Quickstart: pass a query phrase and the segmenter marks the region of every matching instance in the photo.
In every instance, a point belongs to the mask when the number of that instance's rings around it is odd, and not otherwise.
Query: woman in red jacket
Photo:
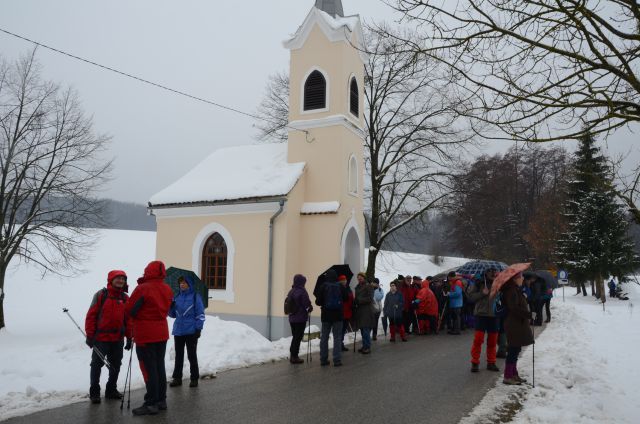
[[[420,334],[426,335],[429,330],[433,335],[433,333],[437,334],[437,328],[438,304],[435,295],[430,288],[430,283],[428,280],[424,280],[421,285],[421,288],[416,297],[417,310]]]
[[[152,415],[166,409],[166,380],[165,361],[166,344],[169,337],[167,318],[173,298],[173,293],[171,289],[164,281],[166,273],[164,264],[158,260],[148,264],[144,271],[144,276],[138,279],[138,284],[126,306],[126,311],[132,322],[133,330],[133,338],[136,345],[136,352],[144,379],[147,391],[144,404],[132,411],[134,415]]]
[[[348,292],[348,300],[343,302],[343,316],[342,339],[341,344],[343,353],[349,350],[344,344],[344,337],[347,331],[352,329],[351,322],[353,315],[353,310],[354,296],[353,292],[349,286],[347,280],[346,276],[341,275],[338,280],[340,284],[347,288]]]

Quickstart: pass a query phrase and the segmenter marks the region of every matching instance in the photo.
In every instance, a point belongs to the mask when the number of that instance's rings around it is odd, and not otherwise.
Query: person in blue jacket
[[[458,277],[456,273],[452,271],[448,275],[447,280],[449,284],[450,291],[444,295],[447,296],[449,301],[450,319],[450,326],[447,334],[457,335],[461,335],[461,313],[463,305],[463,284]]]
[[[179,277],[180,293],[175,297],[168,315],[175,319],[172,333],[174,337],[175,349],[176,353],[174,370],[172,376],[171,387],[181,386],[184,358],[184,350],[186,345],[188,359],[190,364],[190,387],[198,387],[199,369],[197,357],[197,344],[205,321],[204,306],[202,298],[195,290],[193,284],[189,278]]]

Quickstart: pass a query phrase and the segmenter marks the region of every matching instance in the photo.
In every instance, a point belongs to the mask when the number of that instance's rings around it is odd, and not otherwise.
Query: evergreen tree
[[[606,163],[606,157],[602,155],[592,136],[587,135],[581,141],[574,163],[574,178],[569,184],[568,199],[564,210],[568,221],[568,230],[558,239],[558,255],[563,266],[567,267],[573,278],[580,283],[588,280],[595,281],[597,295],[605,302],[604,279],[609,275],[622,276],[632,271],[640,264],[634,252],[634,245],[628,236],[629,225],[628,220],[614,192],[609,168]]]

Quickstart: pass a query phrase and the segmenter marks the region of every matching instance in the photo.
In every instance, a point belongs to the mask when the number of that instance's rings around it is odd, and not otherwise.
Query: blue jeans
[[[362,345],[363,349],[370,349],[371,345],[371,329],[369,328],[364,327],[360,329],[362,337]]]
[[[328,362],[328,346],[329,334],[332,333],[334,342],[333,345],[333,363],[341,361],[341,344],[343,321],[337,321],[335,322],[322,322],[320,345],[320,356],[321,362]]]

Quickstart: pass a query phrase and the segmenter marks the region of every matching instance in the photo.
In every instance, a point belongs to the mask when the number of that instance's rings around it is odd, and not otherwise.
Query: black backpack
[[[323,307],[328,310],[342,310],[343,304],[343,293],[342,286],[338,282],[334,283],[325,283],[324,292],[324,303]]]
[[[298,310],[298,306],[295,301],[295,300],[292,295],[293,290],[290,290],[284,301],[284,312],[286,315],[290,315],[295,314]]]

